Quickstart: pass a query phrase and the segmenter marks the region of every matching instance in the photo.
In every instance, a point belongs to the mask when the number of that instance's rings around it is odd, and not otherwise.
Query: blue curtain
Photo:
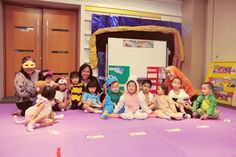
[[[181,32],[181,27],[182,27],[181,23],[164,21],[158,20],[152,20],[135,18],[116,16],[111,16],[94,14],[92,16],[92,33],[93,33],[97,30],[102,28],[120,26],[141,26],[150,25],[163,26],[175,28]]]

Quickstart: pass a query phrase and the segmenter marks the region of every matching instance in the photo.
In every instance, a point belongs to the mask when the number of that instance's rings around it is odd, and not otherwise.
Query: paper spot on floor
[[[166,129],[167,132],[179,132],[184,131],[182,129],[178,128],[172,128],[170,129]]]
[[[47,131],[49,134],[56,135],[60,135],[61,133],[61,132],[55,129],[50,129]]]
[[[128,134],[131,136],[142,136],[148,134],[145,132],[132,132]]]
[[[99,134],[95,135],[88,135],[85,137],[89,140],[100,139],[102,139],[106,137],[102,134]]]
[[[226,118],[225,120],[224,118],[224,123],[231,123],[233,121],[230,119]]]
[[[208,125],[199,125],[195,127],[201,129],[210,128],[210,126]]]

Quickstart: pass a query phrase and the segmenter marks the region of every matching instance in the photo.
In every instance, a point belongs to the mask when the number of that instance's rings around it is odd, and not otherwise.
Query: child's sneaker
[[[101,116],[101,119],[106,119],[109,115],[108,111],[106,109]]]

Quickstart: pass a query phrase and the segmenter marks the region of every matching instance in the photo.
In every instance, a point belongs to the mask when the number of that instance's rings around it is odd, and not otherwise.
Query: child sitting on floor
[[[162,84],[163,85],[159,85],[157,89],[158,93],[158,95],[156,95],[154,102],[155,107],[156,105],[156,110],[155,112],[157,117],[165,119],[171,120],[171,118],[178,120],[181,120],[186,118],[190,118],[191,116],[188,114],[180,112],[177,112],[176,105],[176,103],[167,95],[168,93],[168,87],[166,85]]]
[[[66,88],[67,86],[67,80],[65,78],[61,78],[59,79],[57,80],[59,81],[55,81],[58,83],[58,87],[56,87],[56,94],[54,99],[54,103],[53,108],[52,106],[53,111],[63,111],[67,110],[67,107],[68,109],[70,103],[68,89]]]
[[[83,108],[85,111],[86,112],[98,113],[102,113],[103,104],[100,101],[99,93],[98,89],[99,91],[99,86],[98,82],[96,78],[91,78],[86,87],[86,88],[85,92],[82,98]]]
[[[156,109],[155,108],[154,104],[153,106],[154,102],[154,97],[152,93],[151,94],[150,90],[152,86],[152,82],[149,80],[147,79],[143,81],[142,84],[142,91],[139,92],[139,97],[145,101],[148,107],[152,110]]]
[[[191,107],[192,102],[190,101],[189,96],[182,88],[181,90],[182,82],[181,78],[177,77],[174,77],[171,82],[172,87],[172,91],[171,89],[168,95],[176,102],[178,103],[175,105],[182,105],[180,106],[179,107],[180,111],[188,114],[192,115],[192,105]]]
[[[49,86],[45,86],[42,91],[42,95],[38,95],[37,97],[36,104],[33,106],[27,109],[25,113],[25,119],[21,121],[16,119],[18,118],[15,115],[15,122],[18,123],[26,123],[27,125],[27,130],[31,132],[32,131],[33,131],[35,127],[46,126],[52,125],[55,121],[57,119],[64,118],[64,115],[55,115],[55,114],[52,110],[51,104],[50,101],[53,100],[56,92],[54,88]]]
[[[201,94],[199,95],[195,101],[194,100],[192,111],[193,109],[193,117],[195,118],[199,118],[199,116],[201,120],[212,119],[218,119],[219,117],[219,110],[217,109],[217,105],[214,94],[213,95],[214,88],[213,84],[210,82],[206,82],[202,84]],[[200,108],[197,107],[201,106],[200,107]]]
[[[53,81],[53,72],[49,70],[42,70],[39,74],[39,80],[44,81],[48,84],[46,85],[49,86],[56,88],[54,87],[57,87],[58,84]]]
[[[115,76],[111,75],[107,77],[106,81],[106,85],[107,93],[105,99],[103,113],[101,116],[102,119],[109,117],[107,116],[114,117],[118,117],[120,116],[114,113],[113,114],[113,110],[119,101],[120,97],[121,97],[122,93],[119,89],[119,84],[118,80]],[[124,112],[124,108],[122,108],[117,114],[122,113]]]
[[[79,77],[79,73],[76,71],[74,71],[70,73],[70,80],[72,84],[72,86],[70,90],[70,98],[71,104],[70,109],[73,110],[79,109],[81,110],[83,109],[82,98],[81,100],[84,90],[83,82],[82,84]]]
[[[148,115],[152,113],[152,112],[148,107],[144,100],[140,99],[138,94],[139,90],[139,89],[136,77],[134,76],[130,76],[125,86],[125,93],[121,96],[119,101],[117,105],[114,110],[114,113],[118,113],[123,106],[125,110],[123,114],[122,112],[120,115],[121,118],[130,120],[135,118],[136,119],[145,119],[149,116]],[[141,107],[141,111],[140,109]]]

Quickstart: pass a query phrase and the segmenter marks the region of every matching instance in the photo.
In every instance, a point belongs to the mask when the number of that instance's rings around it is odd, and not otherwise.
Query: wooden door
[[[53,71],[54,73],[54,78],[60,77],[63,76],[68,76],[68,74],[72,71],[76,70],[76,11],[70,11],[51,9],[43,9],[43,65],[43,69],[48,69]]]
[[[36,61],[37,65],[37,69],[41,70],[44,69],[49,69],[54,71],[55,77],[67,76],[71,71],[76,70],[76,11],[70,11],[51,9],[29,8],[22,6],[9,5],[5,5],[5,16],[6,44],[6,51],[5,55],[6,59],[6,69],[5,78],[6,82],[5,95],[7,97],[14,96],[15,91],[14,86],[14,81],[15,73],[19,71],[21,66],[21,59],[25,56],[32,56]]]
[[[9,5],[5,5],[5,17],[6,47],[6,51],[5,55],[6,59],[5,85],[5,96],[7,97],[14,96],[15,91],[14,86],[14,79],[16,72],[20,70],[21,66],[21,61],[24,56],[31,56],[35,59],[37,64],[37,68],[41,67],[40,59],[41,55],[41,37],[42,27],[41,29],[42,23],[42,10],[34,8],[28,8],[20,6]]]

